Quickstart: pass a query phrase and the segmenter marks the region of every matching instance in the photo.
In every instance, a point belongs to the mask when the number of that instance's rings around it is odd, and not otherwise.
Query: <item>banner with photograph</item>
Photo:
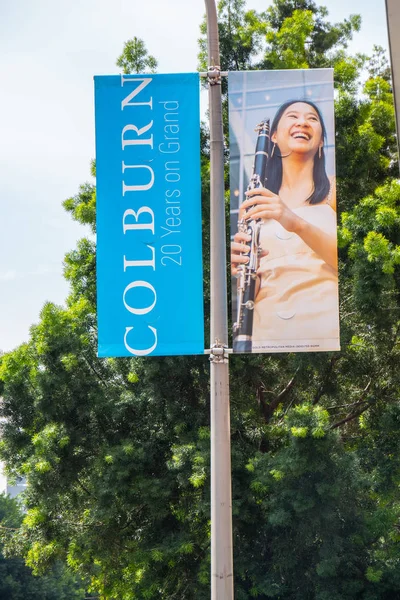
[[[202,274],[200,156],[199,74],[184,74],[95,76],[95,89],[97,216],[97,272],[98,356],[129,356],[202,354],[204,350],[204,334]]]
[[[231,213],[231,257],[233,312],[233,352],[307,352],[340,350],[337,258],[333,71],[329,69],[309,70],[229,72],[230,171]]]

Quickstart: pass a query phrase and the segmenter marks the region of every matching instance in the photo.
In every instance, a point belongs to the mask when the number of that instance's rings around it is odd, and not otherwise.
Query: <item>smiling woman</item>
[[[327,133],[322,114],[316,103],[306,99],[296,99],[284,102],[276,111],[270,131],[270,146],[267,155],[266,177],[259,187],[251,185],[245,194],[246,198],[239,208],[239,222],[258,223],[258,259],[254,303],[248,303],[244,310],[253,310],[252,351],[276,352],[330,350],[339,349],[337,249],[336,232],[336,196],[334,178],[326,175],[325,148]],[[254,226],[246,231],[243,227],[233,236],[231,257],[232,275],[242,273],[249,261],[250,247],[254,242],[249,234]]]
[[[327,137],[325,125],[321,114],[316,104],[309,101],[288,101],[279,108],[273,122],[271,129],[271,139],[273,146],[267,172],[269,189],[282,197],[282,192],[285,193],[285,186],[282,181],[283,175],[283,164],[285,164],[285,179],[296,177],[298,184],[309,188],[302,190],[310,204],[316,204],[324,200],[329,193],[330,183],[326,174],[324,144]],[[297,165],[303,164],[304,169],[308,169],[308,173],[302,172],[298,178],[290,160],[283,163],[282,159],[290,158],[293,153],[292,160],[298,158]],[[280,154],[275,152],[277,145],[280,150]]]

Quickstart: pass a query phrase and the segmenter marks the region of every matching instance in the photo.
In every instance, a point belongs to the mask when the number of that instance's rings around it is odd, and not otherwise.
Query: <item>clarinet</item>
[[[252,352],[253,315],[259,255],[261,251],[260,240],[261,219],[246,221],[243,216],[238,222],[238,231],[250,235],[252,239],[245,244],[250,246],[250,252],[240,254],[250,259],[246,264],[238,264],[237,271],[237,302],[236,321],[233,326],[233,352]],[[252,175],[246,191],[265,186],[267,161],[269,157],[270,139],[270,119],[264,119],[255,130],[258,134]]]

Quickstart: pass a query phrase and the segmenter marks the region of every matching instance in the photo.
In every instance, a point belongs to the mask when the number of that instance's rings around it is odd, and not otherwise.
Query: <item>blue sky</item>
[[[2,81],[0,97],[0,199],[1,207],[0,230],[0,350],[7,351],[29,339],[29,326],[38,321],[41,308],[47,300],[62,305],[68,293],[68,287],[62,276],[62,263],[65,253],[75,247],[77,239],[88,233],[84,228],[72,222],[61,206],[63,200],[77,193],[80,184],[90,180],[89,165],[94,152],[93,75],[119,72],[114,62],[122,49],[124,42],[135,35],[145,40],[148,50],[159,60],[159,72],[196,71],[199,27],[204,11],[204,0],[115,0],[111,3],[106,0],[16,0],[0,4],[0,57]],[[339,21],[353,13],[362,14],[363,26],[351,45],[350,51],[370,52],[374,43],[387,47],[387,36],[384,0],[328,0],[320,3],[328,7],[331,22]],[[267,0],[248,0],[247,7],[262,11],[270,4]]]

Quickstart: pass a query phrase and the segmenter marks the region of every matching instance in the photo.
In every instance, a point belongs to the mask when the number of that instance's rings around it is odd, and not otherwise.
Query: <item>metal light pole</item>
[[[398,147],[399,149],[400,121],[400,40],[398,34],[400,27],[400,5],[398,0],[386,0],[386,9],[388,33],[391,62],[392,77],[396,119],[397,135]],[[400,165],[400,153],[399,155],[399,167]]]
[[[208,48],[208,66],[210,121],[210,148],[211,172],[210,176],[211,268],[211,334],[210,375],[211,409],[211,600],[233,600],[232,506],[231,483],[230,426],[228,344],[225,215],[224,188],[224,146],[222,120],[222,107],[220,77],[220,64],[217,17],[215,0],[205,0],[207,16]]]

